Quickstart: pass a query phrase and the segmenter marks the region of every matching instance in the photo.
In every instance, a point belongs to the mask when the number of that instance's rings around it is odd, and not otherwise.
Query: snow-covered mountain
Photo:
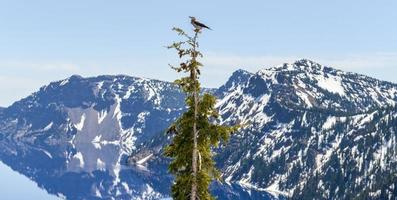
[[[217,105],[223,118],[223,122],[232,124],[236,122],[246,125],[244,129],[233,136],[229,144],[218,156],[218,162],[223,172],[226,182],[236,182],[248,188],[253,188],[270,192],[276,195],[294,196],[298,199],[313,199],[313,194],[319,194],[319,199],[344,199],[355,195],[357,191],[364,189],[386,189],[382,187],[373,187],[367,182],[366,175],[352,175],[346,172],[349,165],[353,171],[352,158],[358,158],[358,154],[348,156],[342,153],[360,149],[361,153],[368,150],[367,154],[361,154],[362,162],[356,165],[378,166],[376,159],[384,159],[385,155],[380,158],[371,156],[369,152],[377,152],[386,139],[367,144],[375,139],[366,135],[372,133],[373,137],[379,137],[381,130],[392,128],[392,124],[385,125],[369,117],[374,112],[384,113],[389,112],[388,107],[394,107],[397,100],[397,85],[357,74],[344,72],[323,66],[308,60],[299,60],[297,62],[263,70],[251,75],[247,81],[231,87],[228,93]],[[323,176],[322,183],[333,185],[321,190],[313,190],[307,184],[311,183],[319,186],[320,178],[312,179],[318,176]],[[363,129],[355,130],[364,123],[361,119],[365,119],[371,122],[376,128],[365,133]],[[330,169],[342,171],[340,177],[331,179],[332,175],[327,173]],[[348,187],[342,188],[341,183],[351,186],[355,189],[352,194],[346,193]],[[339,163],[350,162],[347,166],[339,165],[339,169],[332,168],[333,163]],[[351,139],[360,135],[364,138],[361,144]],[[392,141],[389,146],[397,149],[397,144]],[[369,170],[362,166],[359,170]],[[354,183],[361,184],[355,188]],[[307,189],[312,192],[308,196]]]
[[[394,185],[396,181],[395,153],[397,146],[395,139],[396,119],[397,85],[358,74],[345,72],[331,68],[303,59],[291,64],[285,64],[251,73],[243,70],[235,71],[227,82],[219,88],[206,90],[216,95],[219,99],[217,106],[222,117],[221,123],[233,124],[238,123],[245,125],[241,131],[232,136],[229,144],[221,149],[215,149],[217,162],[225,180],[225,184],[214,189],[221,199],[249,198],[253,199],[267,197],[259,194],[255,196],[253,191],[270,193],[276,197],[287,196],[298,199],[348,199],[354,197],[379,199],[397,197],[397,192]],[[118,172],[114,166],[123,162],[127,155],[131,155],[129,162],[135,166],[140,166],[149,171],[165,173],[168,160],[162,157],[161,149],[170,139],[163,133],[170,123],[180,115],[184,108],[184,96],[174,84],[162,81],[124,76],[102,76],[91,78],[73,76],[67,79],[49,84],[30,96],[17,102],[0,112],[0,138],[31,144],[43,143],[52,147],[67,142],[74,151],[63,157],[68,164],[67,170],[93,172],[105,162],[98,153],[93,155],[86,147],[87,142],[97,149],[104,149],[109,145],[119,145],[121,148],[115,159],[106,162],[114,163],[111,169],[117,183]],[[150,184],[151,198],[166,196],[167,191]],[[135,195],[147,195],[147,188],[140,191],[135,191]],[[239,187],[242,193],[229,189]],[[82,160],[89,160],[93,162],[82,164]]]
[[[1,146],[2,150],[1,157],[4,162],[29,177],[37,181],[39,185],[44,185],[47,191],[60,196],[64,196],[68,199],[110,199],[115,196],[119,199],[155,199],[168,196],[168,189],[163,182],[169,183],[171,178],[164,176],[162,180],[147,178],[151,176],[158,176],[141,169],[130,172],[125,170],[127,157],[136,147],[140,143],[162,133],[179,114],[184,107],[184,96],[174,84],[168,82],[123,76],[102,76],[91,78],[83,78],[79,76],[73,76],[67,79],[49,84],[30,96],[15,103],[3,111],[4,116],[0,114],[0,138],[4,141]],[[75,182],[80,182],[81,190],[74,187]]]
[[[80,142],[91,142],[100,144],[113,143],[123,144],[128,152],[135,148],[135,143],[140,143],[156,134],[160,133],[169,125],[170,121],[176,118],[184,107],[184,97],[174,84],[162,81],[122,76],[101,76],[93,78],[83,78],[79,76],[73,76],[67,79],[49,84],[30,96],[15,103],[4,110],[4,118],[1,122],[8,126],[2,125],[1,129],[3,133],[10,133],[9,137],[25,139],[31,134],[30,141],[40,135],[41,141],[54,142],[61,141],[59,137],[67,138],[71,143]],[[22,134],[12,134],[4,129],[18,130],[23,129],[27,130]],[[50,133],[55,130],[62,131],[68,134],[56,136]]]
[[[330,179],[327,170],[332,169],[333,162],[347,162],[344,154],[337,154],[338,150],[348,151],[361,148],[361,158],[366,162],[357,165],[375,166],[386,157],[393,157],[393,154],[385,155],[381,158],[367,154],[363,154],[364,149],[370,152],[376,152],[383,143],[380,139],[375,144],[367,145],[360,144],[350,137],[361,135],[367,140],[364,144],[375,139],[366,137],[362,129],[355,129],[365,123],[361,119],[365,119],[378,124],[372,125],[380,129],[370,130],[375,132],[392,127],[392,123],[386,125],[381,122],[376,122],[370,117],[374,112],[387,113],[392,112],[397,100],[397,85],[358,74],[349,73],[323,66],[308,60],[300,60],[292,64],[284,64],[280,66],[262,70],[254,74],[241,70],[236,71],[230,78],[216,93],[220,98],[217,106],[222,117],[222,123],[234,124],[239,123],[245,125],[243,130],[233,135],[228,145],[217,152],[217,162],[223,173],[223,177],[228,184],[238,184],[244,188],[270,192],[275,196],[289,196],[298,199],[346,199],[358,194],[357,191],[366,191],[363,196],[377,198],[376,193],[380,188],[383,194],[389,194],[384,186],[379,187],[379,182],[368,183],[366,178],[367,174],[361,175],[347,173],[340,175],[350,179]],[[327,188],[315,190],[310,184],[318,184],[320,179],[312,179],[319,176],[324,176],[323,183],[329,184]],[[138,149],[150,149],[162,143],[157,141],[155,145],[147,144]],[[350,170],[354,171],[353,161],[349,160]],[[397,149],[397,144],[392,141],[389,146]],[[346,193],[350,188],[357,192]],[[338,170],[348,169],[346,165],[342,167]],[[357,158],[359,154],[354,154],[351,158]],[[360,186],[354,186],[355,180]],[[163,141],[166,139],[162,138],[157,140]],[[374,137],[380,137],[373,133]],[[341,160],[335,161],[335,157]],[[350,141],[350,145],[345,144]]]

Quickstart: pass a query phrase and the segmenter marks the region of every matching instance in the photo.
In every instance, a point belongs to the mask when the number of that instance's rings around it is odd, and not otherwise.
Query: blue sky
[[[174,26],[190,29],[188,16],[192,15],[212,27],[214,31],[206,31],[201,39],[201,47],[206,57],[203,61],[205,65],[202,81],[206,87],[216,87],[222,84],[235,69],[242,68],[254,72],[260,69],[303,58],[308,58],[323,64],[349,71],[358,72],[389,81],[397,82],[397,1],[342,0],[328,1],[309,0],[291,1],[233,1],[229,0],[205,1],[158,1],[148,0],[144,1],[120,0],[115,1],[103,0],[76,0],[60,1],[42,0],[28,1],[16,0],[10,1],[0,0],[0,106],[7,106],[53,80],[63,79],[73,74],[88,76],[103,74],[125,74],[172,81],[176,76],[167,64],[176,62],[174,52],[168,50],[163,47],[178,38],[170,29]]]

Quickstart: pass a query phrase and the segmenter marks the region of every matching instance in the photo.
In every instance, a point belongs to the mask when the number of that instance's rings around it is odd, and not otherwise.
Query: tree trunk
[[[198,154],[197,139],[198,135],[197,126],[198,104],[198,86],[195,81],[197,80],[197,72],[195,68],[195,66],[191,71],[191,76],[193,80],[195,85],[194,86],[193,96],[194,102],[194,113],[193,134],[193,141],[192,162],[192,173],[193,179],[192,181],[191,200],[195,200],[199,199],[197,193],[197,174],[198,170],[197,161]],[[193,53],[192,62],[196,62],[197,53],[196,52],[196,40],[198,36],[198,32],[201,30],[197,29],[195,31],[195,35],[193,39]]]
[[[193,133],[193,143],[192,162],[192,172],[193,178],[191,196],[191,200],[197,200],[197,150],[197,122],[196,124],[197,119],[198,95],[196,89],[194,92],[194,114]],[[195,79],[196,77],[195,70],[191,73],[193,73],[193,78]]]

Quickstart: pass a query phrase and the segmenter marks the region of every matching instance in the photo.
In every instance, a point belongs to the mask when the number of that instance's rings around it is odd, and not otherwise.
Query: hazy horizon
[[[188,16],[193,15],[211,27],[214,31],[205,31],[200,41],[204,56],[203,85],[207,87],[217,87],[226,81],[232,72],[240,68],[252,72],[284,63],[306,58],[327,66],[346,71],[354,72],[396,83],[397,43],[396,8],[397,2],[391,1],[374,2],[370,1],[342,1],[322,2],[306,0],[297,2],[266,2],[257,0],[252,2],[204,1],[199,3],[170,1],[164,2],[148,1],[142,2],[120,1],[116,2],[98,1],[83,1],[54,2],[46,0],[32,2],[18,1],[0,3],[0,91],[2,95],[0,106],[5,107],[37,90],[52,81],[60,80],[77,73],[85,77],[108,74],[110,75],[121,74],[171,81],[177,76],[167,65],[177,62],[175,53],[163,47],[178,39],[170,29],[174,26],[179,26],[187,30],[191,29]]]

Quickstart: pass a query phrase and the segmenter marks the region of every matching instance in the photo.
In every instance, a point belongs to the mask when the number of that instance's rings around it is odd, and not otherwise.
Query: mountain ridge
[[[317,198],[326,198],[332,193],[335,197],[344,198],[350,197],[341,190],[342,183],[331,181],[327,174],[331,166],[341,163],[351,175],[351,179],[345,180],[349,185],[363,178],[354,157],[361,158],[369,165],[381,165],[381,161],[376,157],[365,154],[362,145],[374,152],[378,151],[383,141],[390,142],[390,146],[396,146],[390,134],[384,134],[382,128],[393,128],[397,96],[397,84],[350,72],[346,72],[321,65],[305,58],[292,63],[259,70],[255,74],[244,70],[236,70],[223,85],[216,89],[204,89],[218,96],[217,107],[221,116],[219,123],[232,124],[240,123],[248,125],[232,137],[227,145],[215,150],[217,163],[227,184],[236,184],[243,188],[269,192],[275,196],[287,196],[299,199],[307,199],[311,195],[318,193]],[[52,144],[61,141],[70,141],[82,157],[86,156],[79,145],[80,142],[93,143],[100,146],[119,142],[123,147],[124,154],[129,156],[130,165],[144,165],[149,170],[166,171],[167,159],[162,157],[162,148],[170,138],[162,132],[184,111],[184,94],[171,82],[119,75],[107,75],[85,78],[75,75],[66,79],[50,83],[31,95],[13,104],[0,113],[0,130],[2,137],[34,143],[41,142]],[[371,192],[380,181],[368,188],[361,183],[354,187],[343,186],[354,195],[356,190],[368,191],[365,195],[377,198],[376,194]],[[374,131],[384,135],[384,141],[362,129],[355,129],[360,126],[370,127]],[[363,137],[363,143],[358,146],[350,142],[351,135]],[[358,149],[356,155],[352,156],[339,147],[344,146],[353,149]],[[397,195],[394,191],[381,189],[380,195]],[[320,181],[325,184],[323,188],[307,186]],[[394,156],[394,151],[379,157],[389,158]],[[77,162],[74,154],[66,158],[72,162]],[[378,176],[383,172],[375,171],[367,172]],[[369,120],[371,125],[361,124],[364,119]],[[343,160],[343,155],[350,155],[348,162]],[[351,163],[349,168],[343,165],[344,161]],[[339,171],[341,179],[348,174]],[[117,161],[124,162],[124,156]],[[53,135],[54,130],[59,134]]]

